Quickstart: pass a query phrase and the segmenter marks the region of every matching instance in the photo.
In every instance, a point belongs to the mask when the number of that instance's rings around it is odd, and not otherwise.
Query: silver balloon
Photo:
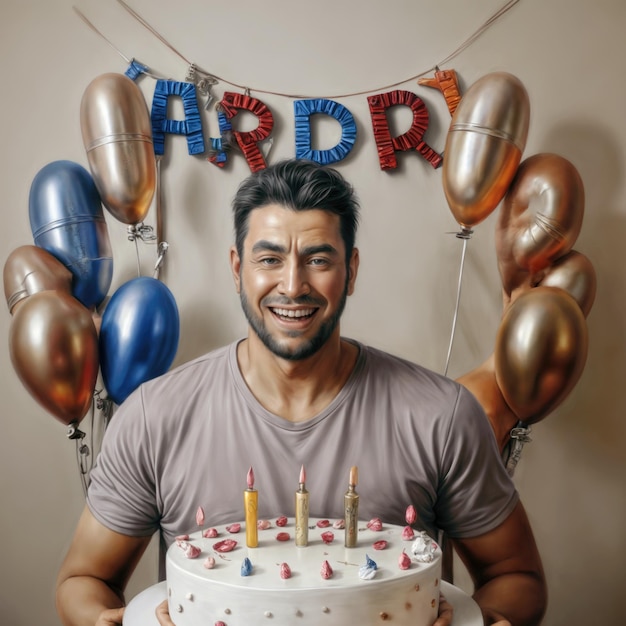
[[[30,296],[41,291],[52,290],[63,291],[70,294],[72,286],[72,273],[57,259],[44,249],[31,245],[23,245],[14,250],[6,260],[3,272],[4,289],[8,307],[11,314],[15,312],[17,305]]]
[[[454,114],[447,136],[443,169],[443,182],[444,192],[450,209],[458,223],[464,227],[470,228],[485,219],[496,207],[504,195],[518,167],[526,142],[530,117],[528,95],[522,83],[513,75],[503,72],[495,72],[486,75],[475,82],[463,96]]]
[[[519,418],[527,424],[532,424],[544,418],[562,402],[578,381],[585,365],[588,347],[588,332],[583,312],[575,299],[564,290],[559,288],[541,286],[526,291],[515,300],[505,312],[496,340],[495,354],[495,371],[497,383],[507,404]]]
[[[82,134],[90,169],[104,205],[116,219],[127,224],[136,224],[143,221],[149,210],[156,189],[156,162],[153,146],[150,117],[144,97],[137,84],[123,74],[107,73],[96,78],[88,86],[83,95],[80,113]]]
[[[64,291],[45,290],[34,294],[23,302],[16,311],[12,321],[9,339],[10,357],[15,370],[25,387],[38,402],[66,426],[73,422],[80,422],[90,408],[99,366],[97,333],[89,311],[76,299]]]
[[[597,288],[595,270],[590,260],[581,253],[573,250],[567,254],[561,257],[547,269],[540,285],[550,287],[557,287],[565,290],[575,299],[586,317],[590,312],[594,302]]]
[[[503,288],[508,295],[529,280],[536,280],[536,275],[571,250],[581,230],[584,212],[584,188],[581,177],[572,163],[557,154],[541,153],[525,159],[520,165],[503,201],[496,230],[496,249]]]

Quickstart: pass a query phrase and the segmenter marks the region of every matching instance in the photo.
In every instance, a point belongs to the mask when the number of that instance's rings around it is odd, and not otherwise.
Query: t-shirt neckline
[[[351,343],[359,349],[355,365],[346,382],[334,399],[318,414],[306,420],[298,422],[292,422],[266,409],[256,398],[249,388],[240,370],[237,359],[237,347],[244,338],[234,341],[229,347],[228,358],[233,381],[239,393],[243,396],[251,411],[265,421],[277,427],[287,430],[305,430],[314,426],[332,415],[352,394],[362,374],[366,361],[366,347],[358,341],[342,337],[342,339]]]

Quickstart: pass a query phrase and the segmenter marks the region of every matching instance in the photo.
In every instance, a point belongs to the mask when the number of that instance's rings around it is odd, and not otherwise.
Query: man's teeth
[[[285,309],[273,308],[274,313],[283,317],[297,318],[309,316],[314,313],[314,309],[311,308],[309,309],[289,310]]]

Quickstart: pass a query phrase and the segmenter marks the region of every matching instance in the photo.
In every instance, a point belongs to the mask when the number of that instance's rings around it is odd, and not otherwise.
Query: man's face
[[[280,205],[272,204],[252,211],[249,218],[247,235],[243,243],[243,254],[241,259],[235,249],[231,249],[231,265],[244,312],[251,327],[268,349],[281,358],[292,360],[304,359],[317,352],[333,334],[339,332],[338,324],[348,295],[353,292],[358,264],[358,252],[355,248],[346,268],[345,246],[341,236],[339,216],[322,210],[293,211]]]

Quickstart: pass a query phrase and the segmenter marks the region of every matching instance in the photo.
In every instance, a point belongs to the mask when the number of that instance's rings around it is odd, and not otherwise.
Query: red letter
[[[219,105],[228,119],[234,117],[239,109],[248,110],[259,118],[258,127],[251,131],[233,131],[233,135],[244,155],[252,172],[264,169],[266,165],[264,157],[256,144],[270,136],[273,125],[273,115],[267,106],[259,100],[244,94],[225,92],[222,100]]]
[[[387,93],[374,95],[368,98],[372,121],[374,135],[378,150],[380,165],[383,170],[397,168],[397,162],[395,152],[414,149],[419,153],[436,169],[441,163],[443,158],[423,141],[423,136],[427,128],[429,119],[428,111],[423,101],[412,92],[399,90],[395,90]],[[391,137],[386,114],[386,109],[398,105],[409,106],[413,112],[413,120],[410,130],[395,138]]]

